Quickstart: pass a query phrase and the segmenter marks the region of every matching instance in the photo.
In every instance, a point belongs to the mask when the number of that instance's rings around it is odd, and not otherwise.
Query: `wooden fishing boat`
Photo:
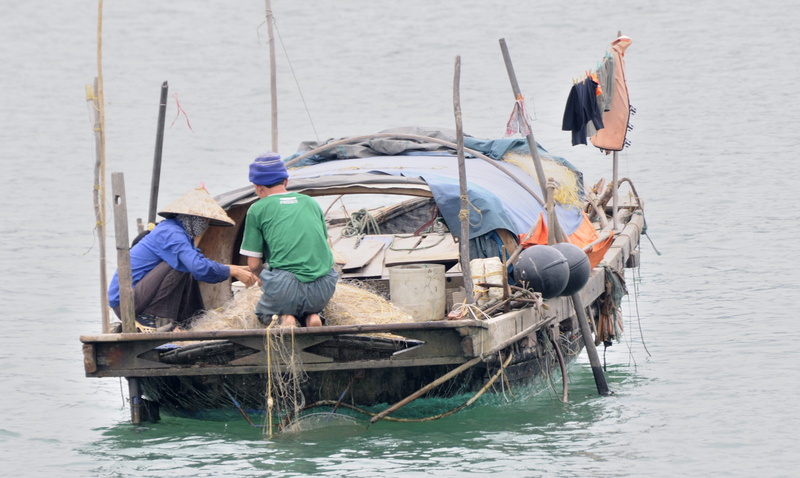
[[[194,413],[212,409],[267,410],[266,394],[272,380],[299,366],[303,376],[295,381],[301,409],[322,405],[365,407],[398,403],[415,396],[447,396],[482,393],[502,376],[503,386],[525,384],[563,370],[585,345],[595,346],[580,326],[582,317],[594,331],[598,342],[616,339],[614,325],[624,287],[624,268],[638,265],[638,243],[644,224],[641,201],[631,192],[612,209],[607,191],[580,192],[580,208],[551,201],[553,214],[561,217],[562,228],[571,221],[584,228],[589,223],[593,240],[584,249],[603,248],[584,286],[573,295],[544,298],[515,281],[509,258],[547,208],[536,201],[537,184],[524,165],[532,160],[525,140],[467,140],[465,164],[468,177],[472,247],[501,257],[505,265],[500,278],[477,280],[477,288],[495,286],[503,290],[503,297],[454,318],[452,312],[467,295],[459,251],[458,184],[455,146],[447,132],[404,128],[367,137],[339,140],[288,158],[290,190],[316,197],[357,198],[363,205],[368,198],[401,199],[380,207],[363,207],[374,229],[354,225],[354,214],[328,213],[329,231],[335,251],[344,256],[341,280],[362,282],[391,301],[392,271],[398,266],[439,265],[445,276],[434,300],[448,303],[438,313],[419,315],[411,322],[337,325],[314,328],[265,328],[157,333],[111,333],[81,337],[87,377],[125,377],[137,384],[130,394],[134,421],[158,416],[157,408],[174,413]],[[216,198],[238,225],[232,228],[210,228],[198,244],[208,257],[224,263],[245,263],[238,255],[246,209],[258,199],[250,185]],[[202,284],[207,308],[219,307],[232,298],[231,283]],[[570,164],[539,149],[542,159],[564,169],[572,169]],[[406,149],[386,156],[377,151],[396,151],[401,143]],[[613,226],[614,209],[617,216],[617,231]],[[583,187],[578,173],[575,184]]]
[[[624,268],[639,266],[639,239],[645,228],[642,203],[628,179],[618,180],[615,172],[607,188],[602,180],[591,190],[584,186],[582,174],[567,161],[552,155],[536,144],[528,127],[524,139],[477,139],[462,134],[457,89],[461,60],[457,57],[454,101],[457,130],[405,128],[306,146],[285,161],[290,170],[288,189],[328,201],[326,218],[334,252],[342,258],[340,284],[357,283],[404,314],[405,320],[370,320],[307,328],[256,325],[231,329],[136,333],[123,279],[130,274],[124,188],[120,172],[112,175],[122,314],[121,332],[110,332],[107,309],[103,313],[103,334],[80,336],[87,377],[125,377],[129,383],[132,422],[157,420],[160,412],[196,414],[207,410],[237,408],[249,422],[250,410],[287,423],[314,407],[347,408],[372,415],[371,421],[390,419],[403,406],[419,397],[469,397],[461,405],[425,419],[439,418],[464,408],[493,387],[520,386],[561,373],[564,401],[567,397],[566,366],[585,348],[601,395],[609,393],[594,345],[615,340],[621,332],[620,299],[625,293]],[[237,225],[206,230],[198,245],[206,256],[221,263],[246,264],[239,252],[247,209],[258,199],[251,185],[215,198]],[[235,294],[230,281],[200,286],[207,309],[225,308]],[[556,250],[561,287],[551,285],[551,263],[538,263],[532,252]],[[501,44],[518,110],[522,110],[521,97],[503,39]],[[555,243],[569,243],[580,252],[569,259],[557,251]],[[149,221],[154,222],[157,187],[156,160]],[[166,83],[163,87],[158,131],[163,131]],[[587,270],[575,286],[566,282],[580,276],[573,268]],[[102,120],[96,113],[96,135],[102,135]],[[95,197],[96,213],[102,213],[100,192]],[[103,109],[95,87],[95,112]],[[105,259],[101,252],[101,275],[104,280]],[[631,186],[625,195],[617,189],[624,184]],[[273,124],[276,117],[273,74]]]

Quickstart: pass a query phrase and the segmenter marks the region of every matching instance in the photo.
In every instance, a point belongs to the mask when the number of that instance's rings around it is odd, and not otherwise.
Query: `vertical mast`
[[[102,32],[103,0],[98,0],[97,46],[97,66],[98,74],[93,89],[94,126],[96,142],[96,158],[94,199],[100,257],[101,301],[102,333],[108,333],[110,326],[110,315],[108,309],[108,304],[106,268],[106,248],[105,237],[106,231],[105,226],[106,222],[105,207],[105,128],[104,95],[102,68]]]
[[[271,0],[265,0],[267,26],[269,43],[270,65],[270,82],[271,104],[271,138],[272,144],[271,148],[273,152],[279,152],[278,147],[278,125],[277,102],[277,84],[275,58],[275,49],[273,31],[273,17],[271,5]]]

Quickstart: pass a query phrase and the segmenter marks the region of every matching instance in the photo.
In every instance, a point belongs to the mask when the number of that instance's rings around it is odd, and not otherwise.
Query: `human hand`
[[[230,275],[237,280],[242,282],[248,288],[257,283],[260,285],[261,283],[260,278],[250,271],[250,269],[246,266],[230,265]]]

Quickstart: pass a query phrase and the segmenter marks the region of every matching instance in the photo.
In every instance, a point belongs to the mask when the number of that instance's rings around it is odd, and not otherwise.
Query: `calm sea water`
[[[461,55],[463,128],[473,136],[500,137],[513,102],[497,40],[507,40],[522,90],[531,104],[537,141],[585,170],[588,183],[611,175],[611,160],[591,147],[572,147],[559,126],[571,79],[595,67],[619,29],[634,39],[627,56],[631,103],[636,107],[630,148],[620,154],[621,174],[630,177],[647,203],[648,231],[661,256],[644,240],[641,270],[628,272],[625,339],[605,353],[613,397],[598,398],[585,358],[570,370],[570,404],[560,404],[551,393],[490,398],[451,418],[424,424],[344,424],[267,440],[237,416],[204,421],[166,417],[156,425],[131,427],[125,397],[128,387],[118,380],[84,378],[79,335],[99,332],[99,264],[92,199],[94,147],[83,88],[97,75],[97,2],[3,2],[0,6],[0,152],[0,259],[4,273],[0,279],[0,476],[376,476],[742,476],[795,476],[800,382],[796,308],[800,225],[795,184],[800,173],[797,34],[798,11],[792,2],[596,2],[404,1],[294,2],[273,0],[278,30],[280,152],[290,154],[302,140],[369,133],[397,125],[453,126],[452,84],[455,55]],[[246,166],[254,155],[270,148],[268,55],[263,1],[106,2],[103,20],[103,67],[107,112],[107,171],[125,173],[130,219],[146,215],[160,84],[169,80],[170,94],[161,185],[162,205],[202,181],[214,195],[246,184]]]

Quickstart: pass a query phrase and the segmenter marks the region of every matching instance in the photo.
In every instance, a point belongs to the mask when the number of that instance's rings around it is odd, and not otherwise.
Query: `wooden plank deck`
[[[575,313],[570,298],[558,297],[545,301],[548,309],[540,316],[534,308],[520,309],[486,320],[462,320],[373,325],[330,326],[318,328],[297,328],[293,330],[296,349],[301,351],[306,371],[346,370],[460,364],[478,356],[497,350],[520,340],[542,328],[574,317]],[[85,372],[88,377],[128,377],[247,374],[264,373],[266,369],[266,335],[286,334],[286,329],[255,329],[249,330],[167,332],[147,334],[133,333],[86,335],[79,337],[83,345]],[[422,341],[424,345],[397,352],[384,359],[337,361],[306,351],[332,337],[351,334],[394,334],[408,339]],[[224,365],[203,364],[179,365],[161,362],[157,347],[178,342],[201,342],[206,341],[227,341],[244,349],[243,355]],[[616,270],[623,270],[637,246],[644,224],[643,215],[634,212],[630,220],[616,236],[602,263]],[[603,267],[598,266],[593,270],[588,283],[580,292],[584,305],[592,304],[605,290]]]

